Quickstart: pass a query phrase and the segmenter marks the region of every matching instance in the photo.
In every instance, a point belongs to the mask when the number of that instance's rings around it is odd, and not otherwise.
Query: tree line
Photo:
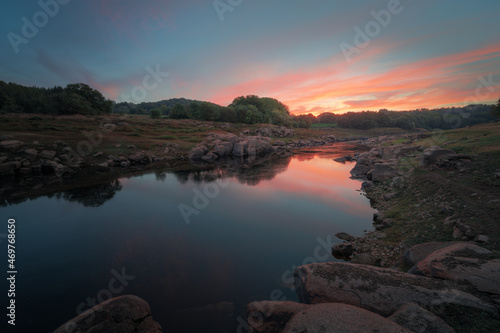
[[[462,107],[453,107],[429,109],[424,108],[420,109],[405,111],[391,111],[384,109],[376,111],[348,112],[344,114],[337,114],[326,112],[321,114],[316,117],[312,115],[307,115],[307,119],[313,124],[317,123],[326,124],[330,124],[344,128],[367,129],[385,127],[398,127],[407,130],[412,130],[420,128],[429,130],[436,129],[452,129],[491,121],[496,118],[495,113],[495,108],[490,105],[482,104],[475,104]]]
[[[13,83],[0,82],[0,113],[35,113],[59,115],[75,114],[96,115],[113,113],[149,115],[153,118],[168,117],[174,119],[187,119],[253,124],[272,124],[289,127],[308,128],[315,124],[329,124],[333,127],[364,129],[383,127],[398,127],[406,130],[423,129],[450,129],[487,122],[500,117],[500,101],[494,106],[484,104],[432,109],[420,109],[405,111],[391,111],[384,109],[376,111],[349,112],[342,114],[336,114],[332,112],[325,112],[317,116],[309,114],[295,116],[290,114],[288,107],[277,99],[253,95],[239,96],[227,107],[208,102],[178,98],[161,101],[136,104],[126,102],[116,103],[106,98],[98,91],[83,83],[69,84],[64,88],[58,86],[51,88],[27,87]]]
[[[112,112],[113,101],[107,99],[98,91],[83,83],[69,84],[64,88],[58,86],[51,88],[27,87],[13,83],[6,83],[0,80],[0,111],[6,113],[33,113],[58,115],[77,114],[93,115],[108,114]]]

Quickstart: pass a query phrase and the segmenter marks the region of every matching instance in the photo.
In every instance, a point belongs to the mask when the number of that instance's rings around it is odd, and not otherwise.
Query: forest
[[[307,128],[319,126],[361,129],[369,129],[383,127],[398,127],[406,130],[425,129],[429,130],[458,128],[476,124],[489,122],[500,117],[500,99],[497,105],[478,104],[465,106],[430,109],[423,108],[414,110],[390,111],[386,109],[375,111],[349,112],[341,114],[327,111],[316,116],[311,114],[291,115],[288,107],[277,99],[252,95],[236,97],[230,105],[222,106],[209,102],[178,98],[154,102],[146,102],[137,104],[126,102],[116,103],[104,97],[102,93],[83,83],[69,84],[64,88],[58,86],[51,88],[27,87],[13,83],[0,82],[0,113],[34,113],[58,115],[78,114],[97,115],[113,113],[147,115],[153,118],[190,119],[208,121],[254,124],[271,124],[294,128]]]

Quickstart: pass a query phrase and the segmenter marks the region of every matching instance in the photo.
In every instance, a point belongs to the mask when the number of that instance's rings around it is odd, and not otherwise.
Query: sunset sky
[[[112,100],[133,102],[154,101],[177,97],[210,101],[227,106],[237,96],[250,94],[276,98],[288,105],[294,114],[388,109],[399,110],[494,102],[500,97],[500,1],[496,0],[383,0],[379,1],[315,0],[143,0],[72,1],[66,0],[25,0],[6,3],[0,15],[1,47],[0,57],[1,71],[0,80],[27,85],[48,87],[79,82],[87,83]]]

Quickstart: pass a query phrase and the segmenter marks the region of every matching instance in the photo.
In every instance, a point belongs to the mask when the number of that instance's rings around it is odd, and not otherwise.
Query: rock
[[[434,164],[439,161],[443,160],[447,160],[452,156],[456,154],[453,150],[445,149],[435,146],[433,146],[426,149],[425,149],[420,158],[420,164],[421,166]]]
[[[390,192],[392,193],[385,194],[383,197],[384,200],[387,201],[391,200],[397,196],[397,193],[395,192]]]
[[[366,309],[385,316],[389,316],[407,302],[413,302],[436,313],[442,310],[444,306],[449,309],[455,307],[477,309],[498,316],[498,311],[493,305],[473,295],[457,289],[451,283],[437,279],[429,278],[377,267],[357,264],[328,262],[305,265],[296,268],[294,274],[296,291],[301,302],[310,304],[325,303],[345,303]]]
[[[233,148],[233,143],[226,141],[222,141],[224,142],[220,142],[215,145],[214,150],[217,155],[221,157],[229,156],[232,152]]]
[[[355,237],[347,233],[341,232],[340,233],[336,233],[335,236],[340,239],[346,241],[350,242],[351,241],[355,239]]]
[[[242,157],[248,155],[248,149],[249,141],[247,140],[243,140],[234,144],[232,155],[238,157]]]
[[[453,232],[452,236],[453,236],[454,239],[461,239],[466,236],[465,235],[464,233],[459,227],[455,226]]]
[[[197,146],[193,148],[192,148],[190,152],[188,154],[188,158],[192,160],[198,160],[202,158],[206,153],[208,151],[206,147],[202,146]]]
[[[3,140],[5,141],[0,141],[0,151],[13,151],[17,150],[23,146],[24,144],[24,142],[17,140]]]
[[[500,172],[496,172],[495,175],[495,179],[500,179]]]
[[[108,162],[103,162],[105,163],[97,164],[98,170],[103,171],[107,171],[109,170],[109,166]]]
[[[379,260],[377,260],[374,256],[369,253],[361,253],[351,260],[351,263],[366,265],[378,266],[379,264]]]
[[[341,332],[346,333],[369,332],[379,332],[410,333],[410,332],[394,322],[374,313],[361,308],[349,305],[336,303],[309,305],[286,301],[262,301],[250,303],[247,307],[249,328],[252,332],[261,333],[300,332],[315,332],[334,333]]]
[[[351,176],[354,178],[364,178],[370,169],[369,167],[361,164],[357,163],[355,167],[350,171]]]
[[[36,149],[28,149],[24,150],[24,152],[29,159],[33,159],[37,157],[38,153]]]
[[[408,272],[412,274],[462,282],[466,282],[474,287],[477,291],[500,295],[500,286],[497,281],[500,281],[500,263],[495,261],[475,258],[467,258],[467,256],[482,257],[489,256],[492,252],[476,245],[467,243],[459,243],[443,248],[432,253],[412,267]]]
[[[117,126],[117,125],[109,123],[108,124],[104,124],[103,127],[106,130],[110,130],[110,131],[115,129]]]
[[[129,145],[128,144],[127,149],[134,150],[138,148],[134,145]]]
[[[152,163],[152,159],[150,155],[149,155],[144,152],[136,152],[128,157],[128,158],[132,165],[133,164],[148,164]]]
[[[21,168],[22,167],[22,163],[18,161],[12,161],[8,162],[0,164],[0,174],[8,173],[16,170]]]
[[[219,137],[218,137],[221,141],[225,141],[229,142],[233,144],[239,141],[240,140],[238,136],[234,134],[230,133],[229,134],[219,135]]]
[[[69,159],[68,155],[64,154],[60,155],[59,157],[61,161],[65,161],[69,160]]]
[[[7,156],[0,156],[0,163],[3,163],[9,159],[9,157]]]
[[[121,167],[126,167],[130,166],[130,161],[126,160],[127,161],[121,161],[120,164]]]
[[[346,158],[344,157],[341,157],[333,159],[333,161],[340,163],[345,164],[346,160]]]
[[[95,306],[72,319],[55,330],[54,333],[80,333],[109,332],[132,333],[144,332],[145,333],[158,333],[162,332],[161,326],[151,318],[151,311],[147,302],[136,296],[126,295],[110,299]]]
[[[349,242],[343,242],[345,243],[334,244],[331,249],[332,253],[335,257],[348,258],[352,255],[354,250],[352,244]]]
[[[427,242],[429,243],[424,243],[413,246],[404,252],[403,258],[404,262],[409,266],[413,266],[425,258],[432,253],[440,249],[445,248],[451,245],[456,244],[455,242]]]
[[[386,318],[416,333],[455,333],[455,330],[448,325],[444,320],[414,303],[406,303],[392,315]]]
[[[208,153],[202,157],[202,161],[203,160],[207,162],[211,162],[216,160],[220,157],[218,155],[213,152],[210,152]]]
[[[270,128],[266,127],[261,127],[254,132],[257,134],[259,134],[266,137],[271,137],[272,135],[272,130]]]
[[[65,168],[64,165],[62,165],[54,161],[46,161],[43,165],[41,169],[41,170],[43,174],[60,176],[63,172]]]
[[[385,163],[378,163],[380,164],[375,164],[372,170],[371,171],[371,180],[375,182],[380,182],[389,179],[391,179],[399,175],[398,171],[396,170],[391,166]]]
[[[39,157],[43,159],[52,160],[56,155],[56,151],[50,150],[42,150],[44,151],[40,152]]]
[[[92,157],[97,158],[102,156],[105,154],[102,152],[98,152],[94,154],[93,153]]]
[[[129,123],[125,122],[119,122],[115,125],[122,127],[131,127],[131,125]]]
[[[489,238],[485,235],[478,235],[474,240],[474,241],[479,243],[488,244],[489,242]]]
[[[286,143],[285,142],[280,140],[276,140],[273,144],[275,146],[282,147],[286,146]]]

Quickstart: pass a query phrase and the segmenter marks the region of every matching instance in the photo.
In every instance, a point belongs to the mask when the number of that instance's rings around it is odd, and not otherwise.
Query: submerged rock
[[[84,333],[109,332],[132,333],[158,333],[162,332],[161,326],[151,318],[151,311],[147,302],[137,296],[125,295],[105,301],[84,312],[56,329],[53,333]]]

